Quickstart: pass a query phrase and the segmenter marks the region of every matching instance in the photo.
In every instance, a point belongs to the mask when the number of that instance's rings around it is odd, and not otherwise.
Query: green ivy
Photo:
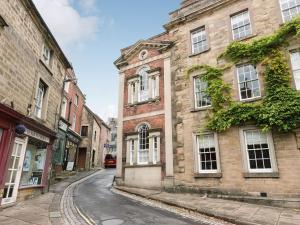
[[[276,32],[273,35],[256,40],[249,43],[233,42],[220,57],[224,57],[228,61],[235,63],[247,60],[253,64],[261,63],[264,68],[265,92],[265,96],[259,101],[248,103],[232,102],[230,94],[230,87],[222,79],[224,69],[216,68],[206,65],[198,65],[194,66],[187,71],[187,76],[198,70],[205,70],[201,77],[208,82],[208,88],[207,93],[212,97],[213,113],[208,122],[207,128],[211,130],[220,132],[228,129],[233,126],[238,126],[249,122],[254,123],[266,131],[273,129],[286,132],[300,126],[300,93],[290,87],[291,77],[287,60],[283,52],[280,51],[282,47],[288,44],[287,39],[296,36],[300,36],[300,18],[297,18],[285,24]]]

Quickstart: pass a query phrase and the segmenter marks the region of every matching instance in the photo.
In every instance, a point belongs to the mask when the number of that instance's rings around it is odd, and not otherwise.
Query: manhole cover
[[[125,221],[118,219],[110,219],[112,220],[107,220],[102,222],[103,225],[120,225]]]

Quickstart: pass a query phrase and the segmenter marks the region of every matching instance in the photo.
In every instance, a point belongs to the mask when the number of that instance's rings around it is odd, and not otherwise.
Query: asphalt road
[[[164,210],[144,205],[140,203],[114,193],[110,191],[110,189],[115,171],[110,169],[102,172],[81,183],[74,192],[74,199],[75,203],[80,209],[85,214],[94,220],[97,224],[106,225],[195,225],[199,223],[190,220]]]

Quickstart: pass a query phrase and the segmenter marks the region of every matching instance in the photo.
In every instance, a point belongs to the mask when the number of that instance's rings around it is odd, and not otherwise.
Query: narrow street
[[[79,184],[74,193],[74,201],[76,205],[82,212],[93,220],[98,224],[105,225],[144,225],[195,225],[199,223],[187,219],[175,214],[159,209],[144,205],[140,203],[114,193],[110,190],[115,170],[106,170]]]

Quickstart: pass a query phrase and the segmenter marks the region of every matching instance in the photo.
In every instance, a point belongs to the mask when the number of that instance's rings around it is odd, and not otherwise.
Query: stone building
[[[109,146],[106,152],[111,154],[116,155],[117,151],[117,145],[116,147],[117,139],[117,125],[118,123],[117,118],[109,118],[108,121],[108,125],[110,129],[110,139]]]
[[[48,190],[48,175],[51,168],[51,157],[58,124],[62,85],[67,69],[72,68],[70,64],[31,0],[0,1],[0,125],[0,200],[2,205],[12,204],[18,199],[25,199]]]
[[[185,79],[187,69],[194,65],[201,65],[220,66],[223,62],[218,60],[218,56],[225,51],[226,47],[233,41],[248,42],[266,35],[272,34],[284,23],[289,20],[299,12],[300,5],[292,0],[254,0],[187,0],[182,2],[181,7],[170,14],[170,21],[165,26],[175,44],[172,50],[171,66],[174,90],[172,97],[172,103],[174,107],[173,116],[175,134],[174,161],[174,176],[175,186],[179,189],[181,187],[222,194],[270,196],[300,196],[300,165],[299,137],[299,131],[284,133],[274,130],[264,134],[258,127],[251,123],[238,127],[233,127],[221,133],[212,132],[206,129],[207,115],[211,107],[210,96],[206,95],[207,84],[201,77],[201,71],[196,71],[191,74],[189,79]],[[263,67],[246,61],[242,64],[234,65],[224,73],[222,79],[231,86],[233,102],[258,102],[265,96],[265,81],[263,77]],[[300,64],[299,39],[292,39],[285,51],[293,77],[291,86],[299,91],[299,74],[297,70]]]
[[[157,188],[161,187],[161,183],[173,175],[171,114],[171,85],[170,62],[170,54],[169,50],[172,44],[167,33],[163,33],[149,39],[138,41],[133,45],[121,50],[121,56],[114,62],[120,71],[119,80],[119,90],[120,94],[119,98],[117,144],[117,182],[128,186],[151,187]]]
[[[101,167],[103,166],[102,161],[104,149],[104,143],[108,142],[109,129],[107,125],[103,121],[100,117],[95,114],[85,105],[83,108],[83,112],[81,124],[81,136],[82,140],[79,147],[78,155],[77,166],[79,170],[88,170],[92,168]]]
[[[234,126],[223,132],[213,132],[206,127],[213,103],[207,93],[208,83],[201,78],[203,70],[194,70],[187,79],[187,70],[195,65],[208,65],[216,68],[227,64],[218,58],[233,41],[246,43],[272,34],[300,12],[300,4],[293,0],[252,0],[183,0],[179,9],[170,13],[170,21],[165,25],[166,33],[123,49],[121,57],[114,63],[120,70],[120,85],[118,137],[118,154],[117,175],[119,184],[143,187],[164,187],[169,190],[192,190],[217,194],[296,197],[300,196],[300,156],[300,136],[299,129],[288,133],[279,132],[275,129],[266,134],[250,121],[239,127]],[[263,100],[266,93],[266,85],[263,75],[263,65],[253,65],[246,59],[243,63],[232,66],[223,73],[222,80],[231,87],[231,96],[234,102],[256,103]],[[299,71],[300,66],[299,39],[293,37],[284,51],[289,64],[293,80],[289,86],[299,91],[300,85]],[[149,83],[144,77],[151,77],[154,67],[161,67],[164,58],[164,68],[160,70],[160,102],[144,101],[148,104],[143,104],[145,84],[151,91],[152,78]],[[160,164],[153,164],[153,137],[157,134],[161,134],[160,155]],[[152,49],[158,49],[147,44],[155,42],[160,51],[152,55]],[[151,134],[151,129],[161,129],[159,133]],[[160,45],[170,44],[166,50]],[[170,179],[163,183],[165,175]],[[157,110],[163,110],[159,116]],[[143,65],[149,65],[145,70]],[[171,72],[167,67],[169,63]],[[160,177],[158,170],[162,172]]]
[[[85,102],[85,95],[81,91],[77,84],[77,80],[74,71],[68,68],[64,81],[64,85],[62,96],[63,96],[60,109],[60,115],[58,135],[58,144],[56,149],[54,153],[53,162],[55,169],[55,175],[59,175],[62,170],[66,170],[71,171],[77,168],[76,161],[77,156],[78,158],[78,150],[81,139],[80,133],[81,129],[82,113]]]

